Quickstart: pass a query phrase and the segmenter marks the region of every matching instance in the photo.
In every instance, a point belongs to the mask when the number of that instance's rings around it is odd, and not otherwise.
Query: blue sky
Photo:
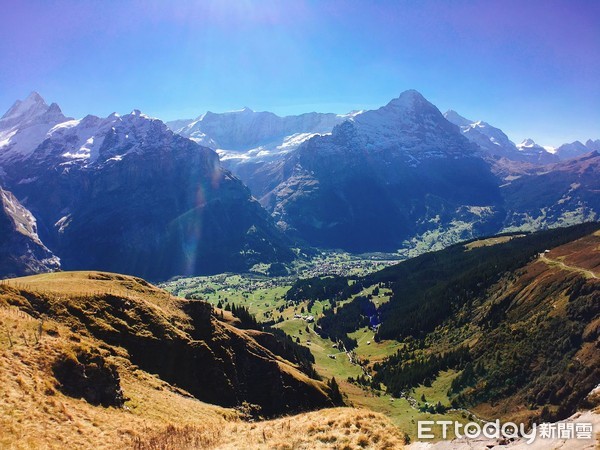
[[[105,116],[114,111],[124,113],[136,108],[165,120],[194,117],[207,110],[219,112],[247,106],[255,110],[269,110],[282,115],[314,111],[339,113],[381,106],[407,89],[415,88],[443,111],[451,107],[470,119],[483,119],[501,128],[516,142],[528,136],[544,145],[556,145],[577,139],[600,138],[600,2],[595,0],[455,1],[226,0],[16,1],[0,0],[0,110],[7,110],[14,101],[36,89],[48,102],[56,101],[67,115],[79,117],[89,113]]]

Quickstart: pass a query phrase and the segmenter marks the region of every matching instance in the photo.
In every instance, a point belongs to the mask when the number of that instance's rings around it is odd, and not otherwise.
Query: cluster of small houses
[[[307,322],[308,323],[313,323],[315,320],[314,316],[310,315],[295,314],[294,317],[296,319],[301,319]]]
[[[346,276],[353,274],[358,270],[360,272],[367,273],[378,269],[382,266],[385,267],[396,263],[399,261],[391,260],[367,260],[363,259],[346,261],[342,264],[338,261],[333,261],[325,258],[321,260],[317,260],[315,266],[305,271],[302,275],[304,277],[329,276],[331,275]]]

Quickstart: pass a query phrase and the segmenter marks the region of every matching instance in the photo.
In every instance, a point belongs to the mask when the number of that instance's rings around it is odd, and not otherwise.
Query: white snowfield
[[[273,143],[264,145],[244,151],[227,150],[218,148],[216,151],[222,161],[242,162],[247,161],[268,161],[284,155],[296,149],[304,142],[315,136],[327,135],[332,133],[296,133],[289,136],[284,136],[282,142],[277,141]]]
[[[194,120],[178,120],[166,123],[173,131],[198,143],[216,150],[222,161],[232,164],[242,164],[248,162],[266,162],[277,159],[298,148],[301,144],[315,136],[330,134],[335,125],[358,116],[364,111],[354,111],[347,114],[313,113],[282,117],[270,112],[256,112],[247,107],[238,110],[222,113],[206,112]]]

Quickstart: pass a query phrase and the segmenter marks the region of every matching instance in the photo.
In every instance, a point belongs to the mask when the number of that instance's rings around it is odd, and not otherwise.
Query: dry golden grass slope
[[[49,274],[4,281],[0,286],[0,434],[0,449],[49,449],[69,447],[75,449],[190,449],[194,448],[251,449],[357,449],[361,448],[384,449],[401,448],[404,436],[382,415],[364,410],[349,408],[326,409],[267,421],[249,422],[241,420],[239,410],[213,405],[196,399],[186,391],[167,382],[132,363],[129,351],[113,342],[107,342],[83,326],[98,327],[98,319],[108,317],[106,311],[92,308],[95,298],[109,293],[137,305],[130,314],[137,320],[150,309],[154,314],[146,317],[163,318],[168,340],[190,332],[190,319],[184,310],[182,301],[171,297],[165,292],[137,278],[94,272]],[[118,371],[122,391],[126,400],[123,406],[115,407],[94,406],[83,399],[65,395],[55,375],[54,364],[62,358],[75,358],[83,352],[97,355]],[[294,365],[275,357],[277,365],[298,377]],[[147,324],[138,323],[136,333],[142,335],[151,331]],[[105,323],[107,336],[113,336],[111,328],[118,324],[114,321]],[[267,356],[269,352],[256,344],[251,350]],[[227,333],[233,333],[231,325],[224,324]]]

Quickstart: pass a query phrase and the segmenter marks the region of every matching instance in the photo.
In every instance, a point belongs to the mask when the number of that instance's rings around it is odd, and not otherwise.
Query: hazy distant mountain
[[[168,124],[175,132],[216,150],[220,157],[222,164],[248,185],[255,196],[259,197],[266,193],[259,187],[264,181],[261,177],[261,170],[264,164],[280,160],[288,153],[313,136],[331,133],[334,126],[360,113],[360,111],[342,115],[327,113],[308,113],[295,116],[280,117],[270,112],[256,112],[246,107],[240,110],[223,113],[206,112],[194,120],[173,121]]]
[[[559,226],[571,225],[600,219],[600,154],[596,152],[589,152],[585,155],[547,164],[523,163],[502,159],[493,164],[493,171],[502,181],[500,186],[506,214],[502,228],[498,231],[536,230]],[[530,142],[526,142],[529,148],[540,153],[543,151]],[[528,151],[526,146],[524,151]]]
[[[270,218],[242,183],[221,167],[216,153],[170,131],[163,122],[134,111],[124,116],[113,114],[106,118],[91,116],[78,120],[69,120],[56,124],[47,131],[40,144],[16,154],[11,146],[0,151],[0,159],[7,184],[19,198],[24,199],[38,219],[43,240],[62,260],[66,269],[98,269],[142,275],[157,280],[180,274],[192,274],[230,270],[246,270],[255,263],[287,260],[292,257],[284,239]],[[30,119],[24,114],[22,122],[14,121],[10,124],[22,133]],[[16,156],[9,159],[1,158],[6,150]]]
[[[461,116],[452,109],[443,114],[447,120],[459,127],[461,131],[470,141],[475,143],[484,151],[489,154],[494,156],[505,157],[518,160],[523,159],[517,149],[515,145],[502,130],[498,129],[483,121],[472,121]]]
[[[46,272],[60,269],[60,260],[49,251],[41,241],[37,233],[36,221],[32,214],[18,202],[12,193],[0,188],[0,277],[9,277],[29,275],[41,272]]]
[[[347,116],[323,113],[308,113],[296,116],[281,117],[269,112],[255,112],[246,107],[240,110],[223,113],[206,112],[194,120],[181,127],[176,128],[187,121],[170,122],[169,126],[176,132],[201,144],[216,149],[232,152],[245,153],[250,150],[262,148],[267,151],[276,149],[294,136],[303,134],[307,135],[329,133],[335,125],[342,122]]]
[[[547,149],[537,144],[531,139],[527,138],[517,145],[517,148],[521,154],[525,156],[527,161],[532,162],[536,164],[548,164],[553,163],[558,161],[558,157],[554,154],[550,153]]]
[[[556,155],[562,160],[574,158],[584,155],[593,151],[600,151],[600,140],[594,141],[590,139],[584,144],[579,141],[575,141],[571,143],[564,144],[557,148]]]
[[[195,120],[193,119],[175,119],[177,120],[167,121],[165,123],[169,129],[175,132],[185,127]]]
[[[538,168],[530,168],[518,176],[510,177],[501,187],[507,211],[504,227],[507,230],[534,230],[557,226],[566,226],[588,221],[597,221],[600,217],[600,155],[597,151],[581,157]]]
[[[514,144],[503,131],[483,121],[472,121],[461,116],[453,110],[449,110],[444,115],[445,118],[459,127],[462,133],[472,142],[478,145],[482,150],[484,155],[488,155],[495,158],[506,158],[513,161],[527,162],[534,164],[545,164],[558,161],[558,158],[551,153],[545,148],[537,145],[531,140],[527,140],[518,145]]]
[[[588,139],[585,144],[590,150],[600,152],[600,139],[595,140],[589,139]]]

